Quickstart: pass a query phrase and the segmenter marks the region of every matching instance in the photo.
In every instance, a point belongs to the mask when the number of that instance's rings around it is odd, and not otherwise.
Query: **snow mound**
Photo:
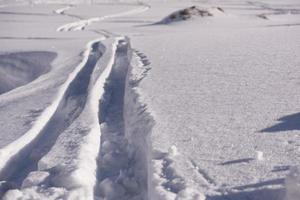
[[[223,9],[219,7],[213,7],[208,9],[200,8],[199,8],[195,6],[193,6],[180,10],[176,11],[172,13],[159,22],[157,23],[160,24],[168,24],[173,22],[184,21],[190,19],[194,17],[208,17],[224,15],[225,13]]]
[[[41,75],[48,72],[51,68],[51,62],[56,58],[56,53],[52,52],[45,52],[47,51],[40,52],[36,51],[34,52],[27,52],[9,53],[0,55],[0,94],[7,92],[13,89],[31,82],[37,78]]]

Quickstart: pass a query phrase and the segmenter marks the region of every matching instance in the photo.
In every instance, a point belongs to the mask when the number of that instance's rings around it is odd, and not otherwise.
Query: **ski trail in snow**
[[[131,10],[114,14],[108,15],[101,17],[95,17],[87,19],[84,19],[74,22],[63,25],[56,29],[59,32],[76,31],[83,30],[89,25],[95,22],[103,21],[109,19],[113,18],[122,17],[130,15],[138,14],[146,11],[151,8],[150,7],[150,6],[145,4],[141,4],[141,7]]]
[[[136,74],[133,68],[142,68],[144,67],[140,59],[130,47],[128,37],[118,41],[115,56],[110,74],[105,84],[104,94],[101,99],[99,107],[99,121],[101,128],[101,142],[98,160],[97,179],[98,182],[95,188],[95,197],[106,198],[113,200],[126,199],[146,199],[147,193],[148,172],[149,146],[147,137],[150,132],[153,123],[152,119],[146,111],[146,106],[138,102],[139,96],[133,88],[136,84],[131,83],[140,81],[140,74]],[[136,75],[139,77],[137,80]]]
[[[75,6],[72,5],[68,5],[68,6],[61,8],[60,8],[56,10],[54,10],[54,13],[62,15],[65,15],[65,11],[66,11],[72,8],[73,7]]]
[[[111,72],[106,82],[104,89],[104,95],[100,102],[99,109],[99,119],[101,126],[101,143],[100,154],[98,164],[98,179],[100,183],[99,187],[96,188],[96,195],[103,197],[111,195],[112,194],[105,194],[105,188],[108,183],[113,184],[110,179],[112,177],[117,177],[121,171],[128,165],[128,156],[126,150],[126,142],[124,130],[124,120],[123,116],[124,108],[124,100],[125,84],[129,61],[127,56],[128,44],[125,39],[118,42],[115,52],[115,58],[112,65]],[[116,193],[113,198],[120,198],[125,194]],[[119,186],[115,185],[113,186],[116,188]],[[98,193],[97,188],[101,191]]]
[[[77,15],[72,14],[65,12],[67,11],[71,9],[71,8],[75,8],[77,6],[73,4],[71,4],[67,6],[62,8],[57,9],[53,11],[55,14],[67,16],[73,18],[75,18],[79,20],[82,20],[83,18]]]
[[[80,151],[78,159],[78,164],[77,168],[73,173],[72,178],[73,176],[75,181],[79,182],[85,189],[85,199],[94,199],[94,190],[96,183],[97,178],[95,176],[97,168],[97,164],[96,162],[98,155],[98,151],[100,148],[100,137],[102,133],[98,119],[98,114],[100,111],[99,101],[103,96],[105,92],[104,87],[105,89],[105,83],[108,77],[111,72],[114,62],[116,54],[117,45],[122,38],[116,38],[112,45],[112,54],[108,63],[104,71],[103,71],[93,87],[94,88],[91,92],[90,97],[90,101],[88,105],[93,112],[91,113],[94,120],[93,124],[91,124],[91,129],[86,139],[86,142],[80,147]],[[84,179],[81,177],[84,176]]]
[[[83,60],[69,76],[67,80],[60,88],[57,96],[50,106],[46,108],[29,131],[27,132],[21,137],[0,150],[0,174],[1,180],[5,180],[11,181],[18,185],[27,174],[30,171],[36,169],[37,163],[51,148],[59,134],[71,124],[74,119],[78,117],[85,104],[90,77],[94,67],[101,54],[98,49],[100,39],[98,39],[88,43],[87,48],[84,54]]]
[[[51,185],[48,183],[42,183],[44,188],[52,187],[60,189],[56,187],[63,187],[69,189],[66,193],[68,199],[94,199],[94,190],[96,182],[96,175],[98,151],[100,148],[100,140],[101,132],[98,118],[99,108],[99,102],[103,95],[104,91],[104,86],[114,64],[117,44],[124,38],[115,38],[112,44],[112,52],[108,64],[103,63],[100,59],[92,73],[88,73],[92,70],[93,65],[89,65],[81,70],[80,74],[84,76],[76,79],[80,85],[74,84],[76,95],[68,103],[75,108],[82,109],[82,112],[77,111],[71,112],[67,119],[72,116],[73,113],[77,113],[78,118],[74,119],[72,124],[60,133],[64,138],[67,135],[73,136],[77,134],[69,131],[76,127],[87,128],[88,131],[82,136],[79,132],[78,142],[72,141],[72,148],[78,149],[78,155],[76,152],[72,157],[72,161],[74,165],[72,163],[64,164],[63,168],[59,167],[61,163],[57,162],[53,165],[52,160],[49,156],[61,156],[56,151],[57,143],[61,142],[61,140],[55,141],[55,144],[49,145],[49,140],[46,136],[38,141],[47,140],[46,147],[51,145],[51,152],[41,155],[42,159],[39,160],[37,169],[33,169],[23,181],[19,191],[26,193],[26,188],[31,187],[30,182],[32,176],[44,174],[48,174],[49,179],[51,179]],[[82,98],[81,93],[77,94],[78,89],[81,90],[80,88],[86,88],[86,99],[84,102],[84,109],[80,104],[72,103],[77,97]],[[103,45],[97,42],[91,47],[96,48],[98,44],[101,48],[99,51],[103,53],[104,60],[107,56],[106,51]],[[38,152],[44,148],[43,142],[41,142],[41,145],[36,145]],[[90,82],[88,88],[85,80],[89,80]],[[90,55],[92,56],[98,52],[92,51]],[[61,121],[65,121],[63,116],[59,118]],[[102,70],[101,63],[106,65]],[[16,173],[19,177],[22,170]],[[88,123],[81,122],[86,119]],[[58,174],[62,174],[63,175],[58,177]],[[55,116],[51,118],[57,119]],[[88,113],[88,120],[86,117]],[[5,182],[9,184],[10,186],[10,182]]]
[[[95,18],[91,18],[83,20],[80,20],[76,22],[66,24],[58,28],[57,31],[60,32],[75,31],[84,30],[86,26],[90,25],[91,23],[100,21],[100,18],[96,17]]]

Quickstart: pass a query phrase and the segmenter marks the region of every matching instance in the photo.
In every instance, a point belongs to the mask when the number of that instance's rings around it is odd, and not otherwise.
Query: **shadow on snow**
[[[276,132],[285,131],[300,130],[300,113],[296,113],[294,114],[288,115],[278,119],[278,121],[280,121],[281,122],[270,127],[264,129],[259,132]]]

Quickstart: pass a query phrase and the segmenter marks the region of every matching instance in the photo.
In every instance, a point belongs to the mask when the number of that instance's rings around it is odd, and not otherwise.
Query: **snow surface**
[[[300,45],[300,5],[298,0],[258,0],[254,1],[234,0],[185,0],[63,0],[0,0],[0,42],[1,46],[0,61],[0,199],[36,199],[165,200],[300,200],[300,126],[299,85]]]

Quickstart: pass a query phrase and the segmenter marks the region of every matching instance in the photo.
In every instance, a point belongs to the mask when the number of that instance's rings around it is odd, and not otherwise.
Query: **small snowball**
[[[264,156],[262,151],[256,151],[256,159],[259,161],[263,161],[264,160]]]
[[[179,155],[177,147],[174,145],[172,145],[168,150],[169,155],[171,156],[175,156]]]

